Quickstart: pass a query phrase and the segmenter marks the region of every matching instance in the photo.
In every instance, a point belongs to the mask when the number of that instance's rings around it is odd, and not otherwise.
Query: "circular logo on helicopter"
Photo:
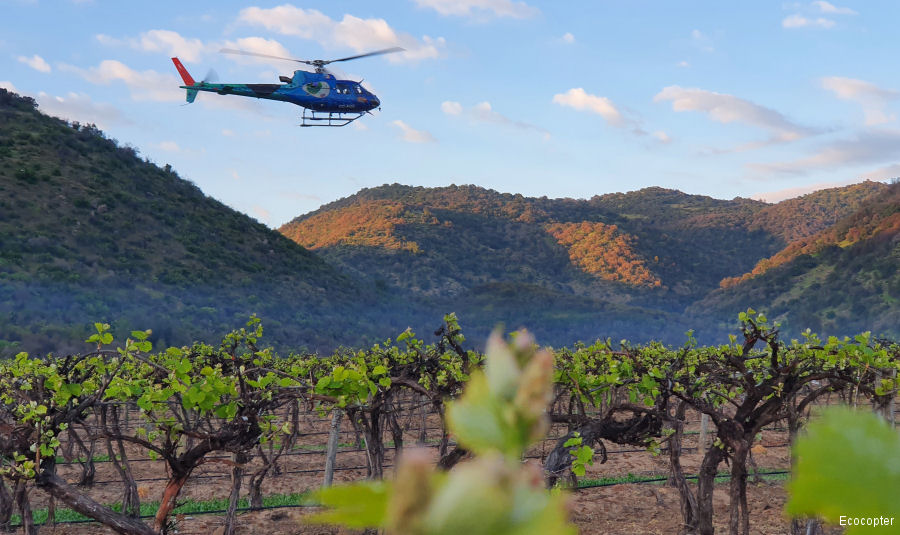
[[[323,82],[310,82],[302,86],[303,90],[312,96],[319,98],[323,98],[327,96],[330,92],[330,88],[328,84]]]

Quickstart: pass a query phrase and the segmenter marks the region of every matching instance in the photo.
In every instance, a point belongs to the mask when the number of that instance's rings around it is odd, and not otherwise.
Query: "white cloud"
[[[662,131],[654,131],[651,135],[659,141],[664,144],[671,142],[671,138],[666,132]]]
[[[264,54],[286,58],[291,58],[291,53],[281,43],[275,40],[261,37],[247,37],[231,41],[227,41],[220,47],[216,47],[217,49],[222,48],[236,49],[260,54]],[[280,68],[285,67],[285,62],[268,58],[264,58],[257,56],[249,56],[229,54],[228,58],[237,62],[245,64],[258,63],[276,65]]]
[[[51,72],[51,68],[49,64],[40,56],[35,54],[32,57],[20,56],[17,59],[18,61],[27,65],[33,69],[43,73],[47,73]]]
[[[288,4],[268,9],[256,7],[251,7],[241,10],[238,20],[244,23],[260,26],[285,35],[291,35],[307,39],[314,39],[322,37],[323,33],[332,27],[336,23],[330,17],[314,9],[305,10]]]
[[[697,29],[693,29],[691,33],[691,38],[693,45],[697,47],[701,50],[705,52],[711,53],[715,50],[712,44],[712,39],[707,35]]]
[[[811,2],[811,6],[812,6],[820,11],[820,12],[825,13],[839,15],[857,15],[858,13],[853,9],[845,7],[839,7],[834,5],[829,2],[822,0]]]
[[[229,129],[223,129],[221,132],[223,136],[229,137],[233,137],[235,134],[235,132]]]
[[[232,169],[230,172],[233,180],[240,180],[240,176],[238,172],[236,170]]]
[[[415,143],[425,143],[436,142],[436,139],[429,132],[422,130],[417,130],[400,120],[395,120],[390,123],[400,129],[402,139],[408,142]]]
[[[181,148],[179,146],[176,142],[167,140],[159,143],[158,147],[162,150],[168,152],[181,152]]]
[[[199,39],[189,39],[182,36],[176,31],[156,29],[141,33],[139,37],[124,40],[120,40],[101,34],[97,35],[95,39],[104,44],[115,46],[125,43],[132,48],[148,52],[163,52],[170,56],[178,56],[182,61],[194,62],[199,61],[204,54],[212,51],[212,46],[205,44]]]
[[[750,168],[766,173],[799,174],[804,174],[812,170],[823,169],[831,169],[851,165],[876,164],[900,158],[900,130],[894,129],[870,129],[859,134],[854,138],[833,141],[824,145],[815,153],[807,157],[783,162],[761,163],[749,164]]]
[[[0,88],[2,88],[12,92],[19,93],[19,92],[15,86],[9,81],[0,81]]]
[[[452,115],[460,115],[463,110],[462,106],[459,102],[451,101],[446,101],[441,104],[441,109],[445,114]]]
[[[687,61],[683,61],[685,60],[681,61],[677,64],[678,67],[685,68],[690,67],[690,63]]]
[[[575,38],[573,34],[569,32],[566,32],[561,38],[562,41],[567,44],[572,44],[575,42]]]
[[[248,37],[218,42],[209,42],[205,43],[199,39],[186,38],[176,32],[168,30],[153,30],[141,33],[138,37],[119,39],[103,34],[99,34],[94,37],[102,44],[113,47],[127,46],[137,50],[156,53],[163,52],[172,57],[176,57],[186,62],[198,62],[206,55],[219,52],[222,48],[238,49],[263,54],[285,57],[291,57],[290,52],[278,41],[261,37]],[[255,64],[260,63],[277,65],[282,68],[285,63],[273,59],[249,56],[229,55],[228,58],[243,64]]]
[[[442,37],[434,38],[424,36],[420,39],[406,33],[396,31],[383,19],[372,18],[364,19],[347,14],[339,21],[332,19],[328,16],[314,9],[302,9],[289,4],[271,8],[248,7],[240,11],[238,22],[261,27],[281,34],[316,40],[327,46],[349,48],[358,53],[366,52],[376,49],[398,46],[404,48],[404,52],[387,55],[389,61],[416,61],[438,57],[445,45],[445,41]]]
[[[468,109],[464,109],[460,103],[451,101],[446,101],[442,103],[441,108],[444,113],[450,115],[460,115],[464,114],[474,122],[489,123],[524,131],[533,131],[542,135],[545,139],[549,139],[550,133],[545,129],[533,124],[512,119],[498,112],[493,110],[492,105],[488,101],[481,102]]]
[[[70,92],[65,96],[51,96],[41,91],[36,98],[40,110],[49,115],[71,121],[75,121],[87,124],[92,123],[101,128],[106,128],[118,124],[130,124],[119,109],[110,104],[93,102],[87,94]]]
[[[856,79],[840,77],[826,77],[821,79],[822,87],[835,93],[838,98],[857,102],[862,105],[865,117],[865,124],[870,126],[890,122],[896,120],[896,115],[887,113],[886,107],[892,101],[900,98],[900,92],[881,88],[871,83]]]
[[[178,101],[184,99],[184,92],[177,87],[183,82],[171,74],[162,74],[153,70],[137,71],[116,60],[103,60],[98,66],[85,69],[69,65],[61,65],[60,69],[78,74],[87,81],[97,84],[106,85],[116,81],[120,81],[130,88],[132,99],[137,100],[166,101]]]
[[[266,209],[258,205],[254,205],[251,210],[256,219],[261,221],[265,223],[269,223],[271,219],[271,213]]]
[[[494,17],[500,18],[504,17],[508,18],[521,19],[532,17],[540,13],[537,8],[520,1],[506,0],[415,0],[416,4],[421,7],[430,8],[445,16],[460,16],[482,20]]]
[[[655,133],[651,133],[644,129],[641,117],[634,112],[624,113],[618,109],[612,101],[608,98],[587,93],[583,88],[573,88],[564,93],[554,95],[552,101],[557,104],[572,108],[576,110],[600,115],[609,125],[619,128],[627,129],[636,136],[646,136],[650,135],[663,142],[667,142]]]
[[[868,172],[861,174],[860,178],[868,180],[884,181],[900,177],[900,163],[896,163]]]
[[[810,27],[815,28],[829,29],[835,26],[835,21],[821,17],[813,18],[807,18],[799,14],[793,14],[782,20],[782,27],[789,29]]]
[[[668,86],[654,97],[654,102],[671,101],[673,110],[677,112],[694,111],[706,113],[715,121],[722,123],[743,122],[771,131],[776,141],[792,141],[813,134],[816,130],[795,124],[778,112],[732,95],[713,92],[696,88],[683,88],[679,86]]]
[[[623,126],[625,122],[623,116],[609,98],[593,95],[588,93],[582,88],[574,88],[564,93],[554,95],[553,102],[557,104],[575,109],[579,111],[586,111],[600,115],[610,124],[614,126]]]
[[[752,194],[749,198],[769,203],[774,203],[793,198],[824,189],[840,187],[855,183],[858,180],[852,179],[850,180],[835,182],[820,182],[802,186],[787,188],[779,190]]]

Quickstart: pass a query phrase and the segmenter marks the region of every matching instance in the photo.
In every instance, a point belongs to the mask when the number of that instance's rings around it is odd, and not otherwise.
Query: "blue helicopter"
[[[399,52],[405,49],[394,47],[363,54],[332,60],[303,60],[232,49],[221,49],[223,53],[262,57],[302,63],[314,67],[315,72],[295,70],[292,77],[279,76],[280,84],[235,84],[211,83],[206,79],[196,83],[177,57],[171,58],[186,85],[178,87],[185,89],[187,102],[192,103],[200,91],[214,92],[223,95],[233,95],[283,101],[298,105],[303,108],[301,127],[320,126],[343,127],[381,105],[380,100],[356,81],[336,79],[335,75],[324,68],[328,64],[384,54]]]

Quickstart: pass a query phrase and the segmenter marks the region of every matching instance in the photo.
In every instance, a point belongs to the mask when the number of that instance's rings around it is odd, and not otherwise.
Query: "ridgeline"
[[[722,200],[657,187],[584,199],[530,198],[472,186],[430,188],[390,185],[367,189],[300,216],[275,231],[209,197],[169,167],[154,165],[90,125],[71,124],[39,113],[33,100],[0,89],[0,357],[19,350],[86,349],[72,341],[86,338],[94,321],[112,322],[114,332],[151,328],[157,347],[220,336],[255,314],[263,318],[267,340],[285,349],[329,350],[341,344],[357,346],[398,334],[408,326],[421,333],[436,328],[446,312],[456,312],[471,337],[479,342],[495,324],[529,328],[541,342],[559,346],[606,337],[681,343],[688,328],[702,341],[714,342],[734,327],[736,314],[750,305],[783,323],[786,335],[808,328],[841,334],[871,329],[878,335],[898,336],[900,313],[899,185],[870,182],[826,190],[774,204],[742,198]]]

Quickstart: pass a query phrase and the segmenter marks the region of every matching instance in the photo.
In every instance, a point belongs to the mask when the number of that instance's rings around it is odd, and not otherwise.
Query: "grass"
[[[225,510],[228,505],[228,497],[209,500],[187,500],[183,502],[174,510],[172,514],[206,514]],[[279,494],[263,497],[263,508],[269,508],[289,506],[316,505],[311,500],[311,492]],[[58,508],[56,512],[56,522],[61,523],[87,522],[93,520],[67,508]],[[146,518],[154,516],[159,506],[159,501],[141,503],[140,512],[141,517]],[[35,524],[44,524],[47,520],[48,512],[46,508],[32,510]],[[249,508],[249,501],[246,497],[239,499],[238,508],[243,509]],[[21,526],[21,516],[17,514],[12,516],[12,526]],[[115,511],[120,512],[122,507],[120,502],[106,505]]]
[[[589,488],[631,483],[652,483],[663,484],[668,480],[668,476],[638,476],[630,473],[624,476],[619,476],[595,478],[586,478],[579,480],[577,488]],[[787,480],[790,474],[780,470],[761,470],[756,472],[751,471],[747,476],[751,478],[757,475],[762,478],[771,481],[780,481]],[[722,471],[715,478],[716,482],[722,482],[730,479],[730,473]],[[689,479],[696,479],[696,476],[688,476]]]

